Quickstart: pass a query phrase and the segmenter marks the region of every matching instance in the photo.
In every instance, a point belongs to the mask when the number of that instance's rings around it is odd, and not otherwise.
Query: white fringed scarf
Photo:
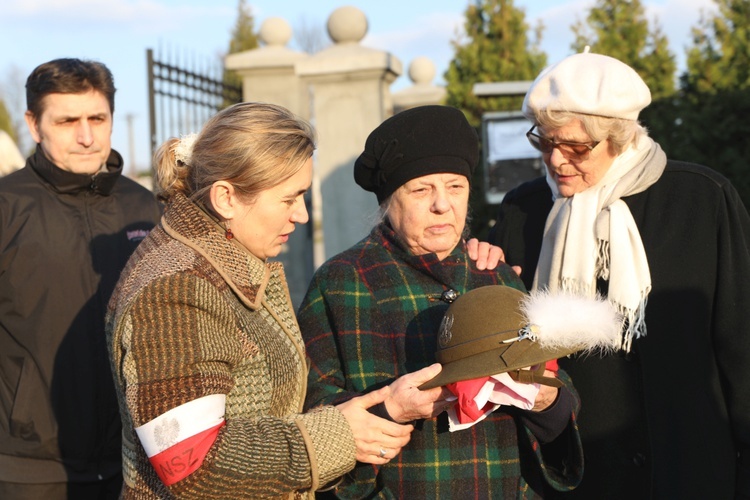
[[[620,348],[629,352],[633,339],[646,335],[645,308],[651,284],[648,262],[638,229],[627,205],[620,198],[642,192],[658,180],[666,164],[666,156],[658,144],[644,135],[637,143],[618,156],[599,183],[570,197],[561,197],[553,179],[547,173],[547,181],[552,190],[554,203],[546,221],[542,246],[533,289],[564,290],[591,297],[596,296],[596,282],[598,278],[609,280],[608,298],[627,321]]]

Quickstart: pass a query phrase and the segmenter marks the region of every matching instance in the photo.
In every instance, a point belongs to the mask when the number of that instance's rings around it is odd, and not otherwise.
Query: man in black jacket
[[[24,167],[0,180],[0,499],[118,498],[122,482],[119,414],[106,350],[103,321],[106,305],[121,271],[133,250],[159,220],[161,209],[151,192],[122,175],[123,158],[110,147],[115,89],[111,73],[102,63],[60,58],[38,66],[27,79],[27,125],[38,147]]]

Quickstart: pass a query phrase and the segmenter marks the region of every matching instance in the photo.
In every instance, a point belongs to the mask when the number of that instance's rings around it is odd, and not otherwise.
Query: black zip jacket
[[[150,191],[122,175],[123,159],[114,149],[107,160],[106,170],[92,176],[64,171],[49,162],[38,147],[24,168],[0,179],[0,481],[26,483],[95,481],[121,473],[121,425],[104,338],[104,319],[106,306],[120,273],[133,250],[158,221],[162,210]]]

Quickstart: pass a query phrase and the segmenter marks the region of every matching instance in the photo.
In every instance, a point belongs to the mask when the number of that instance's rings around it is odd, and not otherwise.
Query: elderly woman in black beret
[[[442,106],[425,106],[404,111],[388,119],[371,133],[354,168],[355,181],[364,189],[376,194],[383,217],[364,240],[326,262],[316,273],[297,315],[311,363],[306,408],[343,401],[391,383],[391,395],[373,411],[396,422],[416,422],[410,443],[389,463],[379,466],[360,464],[330,494],[338,498],[461,498],[466,495],[481,498],[541,497],[549,488],[564,491],[575,487],[580,478],[581,466],[575,418],[579,402],[567,378],[561,371],[562,387],[542,387],[529,411],[503,406],[469,428],[451,432],[446,413],[448,390],[440,387],[422,391],[399,376],[434,364],[438,329],[447,306],[460,295],[478,286],[502,284],[525,291],[516,273],[505,263],[493,270],[480,270],[469,257],[465,242],[470,182],[478,157],[478,136],[459,110]],[[391,451],[381,448],[380,453],[387,456]]]

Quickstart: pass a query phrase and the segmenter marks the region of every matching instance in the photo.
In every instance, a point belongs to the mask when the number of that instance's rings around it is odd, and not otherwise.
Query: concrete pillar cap
[[[328,34],[333,41],[338,44],[345,43],[356,43],[362,40],[366,34],[368,29],[368,21],[363,11],[353,6],[345,6],[334,10],[328,18],[327,25]]]
[[[421,56],[412,60],[411,65],[410,63],[408,74],[413,83],[418,84],[430,84],[433,80],[436,73],[436,69],[434,63],[427,57]]]
[[[292,36],[292,29],[285,19],[278,17],[271,17],[264,20],[259,31],[259,37],[264,44],[272,46],[286,46]]]

